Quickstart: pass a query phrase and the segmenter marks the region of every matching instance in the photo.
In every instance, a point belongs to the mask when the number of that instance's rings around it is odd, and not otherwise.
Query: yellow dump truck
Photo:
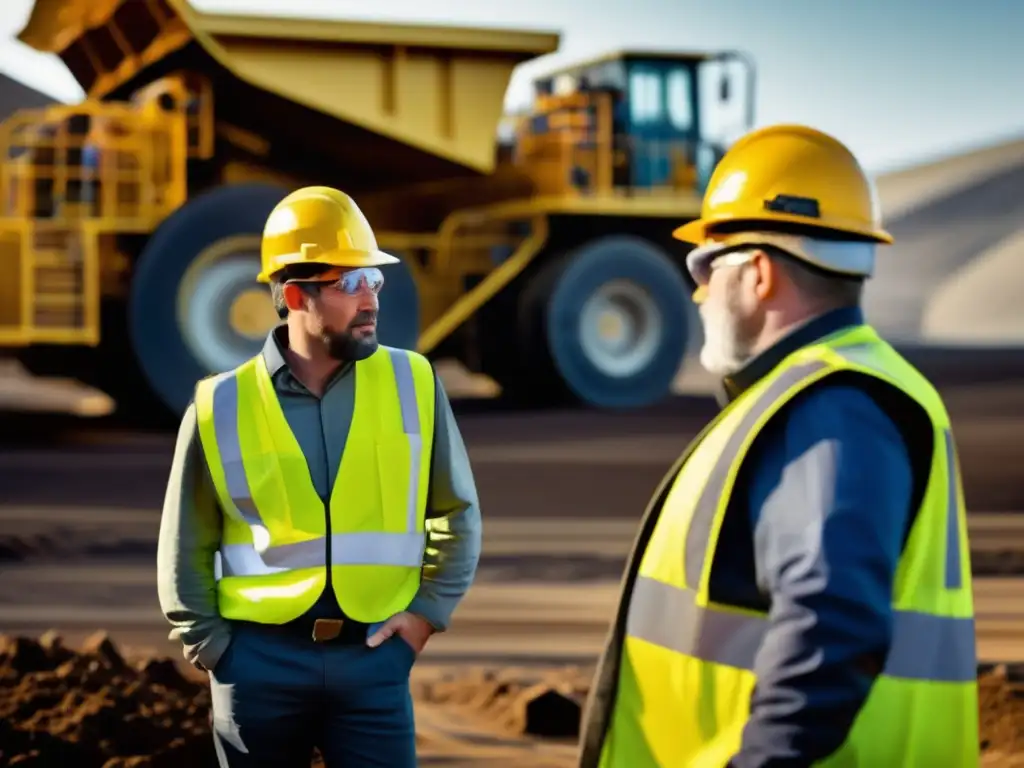
[[[558,49],[555,33],[202,14],[182,0],[38,0],[19,39],[35,49],[58,54],[88,95],[83,103],[18,113],[0,127],[3,161],[0,182],[0,347],[12,348],[35,374],[74,376],[113,395],[122,405],[159,404],[180,413],[201,376],[235,366],[258,350],[268,328],[277,321],[264,287],[256,283],[259,233],[271,207],[290,189],[311,183],[338,186],[356,197],[385,247],[403,260],[388,271],[379,327],[383,342],[459,361],[497,380],[507,395],[536,404],[571,399],[602,408],[634,408],[666,396],[695,326],[679,245],[669,238],[673,227],[698,213],[701,187],[728,143],[753,120],[753,66],[742,54],[621,53],[559,71],[536,81],[533,109],[516,117],[503,116],[504,94],[517,64]]]

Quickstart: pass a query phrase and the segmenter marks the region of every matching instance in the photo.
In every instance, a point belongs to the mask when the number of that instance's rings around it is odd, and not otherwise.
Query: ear
[[[769,298],[777,291],[778,279],[778,265],[772,261],[764,251],[759,250],[754,253],[753,262],[757,275],[757,282],[755,286],[755,292],[759,300],[763,301]]]
[[[304,290],[299,286],[293,283],[286,283],[283,287],[283,297],[286,305],[289,311],[300,311],[305,310],[308,296]]]

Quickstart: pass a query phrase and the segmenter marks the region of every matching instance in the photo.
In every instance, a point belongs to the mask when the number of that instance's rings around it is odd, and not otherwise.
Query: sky
[[[847,142],[868,169],[877,172],[910,165],[1024,134],[1024,0],[842,0],[596,0],[452,0],[430,4],[417,0],[191,0],[198,9],[212,12],[288,15],[315,18],[347,18],[549,30],[562,32],[560,52],[523,64],[515,74],[506,99],[510,109],[529,103],[531,79],[563,65],[618,49],[699,50],[740,49],[758,62],[756,125],[795,121],[815,126]],[[82,97],[78,86],[56,56],[40,54],[13,40],[31,10],[32,0],[0,0],[0,71],[67,102]]]

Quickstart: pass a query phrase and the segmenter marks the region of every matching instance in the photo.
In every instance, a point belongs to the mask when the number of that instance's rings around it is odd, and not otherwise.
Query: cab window
[[[695,126],[692,72],[687,68],[678,67],[672,70],[668,75],[666,85],[668,114],[669,120],[673,128],[681,132],[690,132]]]
[[[660,122],[664,116],[662,78],[658,73],[645,71],[636,71],[631,74],[630,81],[630,94],[631,120],[634,125],[646,124]]]

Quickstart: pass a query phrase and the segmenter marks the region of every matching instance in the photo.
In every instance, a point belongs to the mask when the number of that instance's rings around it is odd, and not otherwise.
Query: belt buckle
[[[316,619],[313,626],[312,636],[313,642],[327,642],[336,639],[340,634],[345,621],[338,619]]]

